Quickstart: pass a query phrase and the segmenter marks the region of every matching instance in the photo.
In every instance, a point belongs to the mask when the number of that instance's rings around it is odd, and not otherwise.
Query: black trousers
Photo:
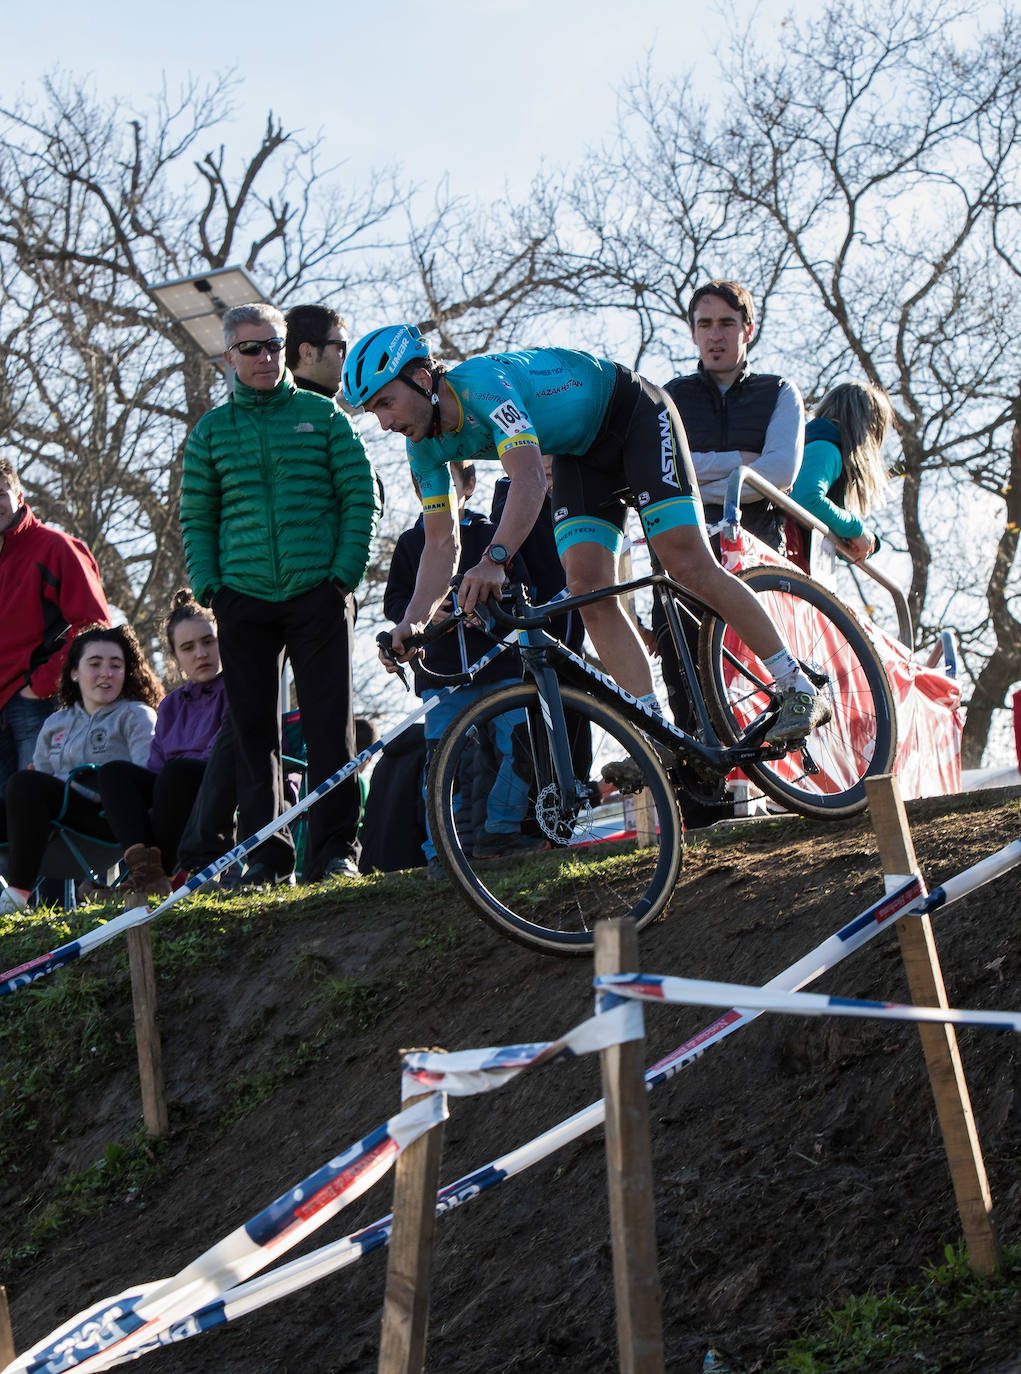
[[[12,886],[27,890],[35,883],[46,847],[51,826],[59,814],[64,797],[65,780],[32,769],[15,773],[7,782],[4,835],[9,849],[7,878]],[[93,801],[71,790],[64,818],[68,826],[84,834],[113,842],[116,837],[101,813],[101,803]]]
[[[165,869],[169,874],[175,871],[180,840],[199,789],[206,766],[205,760],[172,757],[158,774],[129,761],[113,761],[102,766],[99,773],[99,788],[103,809],[115,836],[125,850],[138,843],[159,848]]]
[[[307,777],[310,790],[350,760],[355,751],[352,701],[351,652],[353,640],[353,601],[329,580],[298,597],[280,602],[268,602],[224,587],[213,596],[225,683],[235,731],[237,796],[240,834],[249,837],[285,810],[280,754],[280,675],[285,654],[289,657],[295,681],[308,762]],[[359,857],[360,791],[354,775],[317,802],[308,812],[308,837],[303,878],[314,882],[332,857]],[[294,867],[294,845],[287,831],[270,837],[252,855],[280,873]]]
[[[232,848],[235,842],[235,813],[237,798],[235,752],[236,748],[233,721],[228,707],[214,741],[197,794],[182,835],[178,851],[178,864],[190,873],[200,870]]]

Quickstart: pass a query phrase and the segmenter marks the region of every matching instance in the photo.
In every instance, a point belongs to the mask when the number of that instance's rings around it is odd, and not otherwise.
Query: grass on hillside
[[[762,1374],[854,1374],[884,1370],[894,1360],[910,1360],[917,1374],[936,1374],[960,1357],[963,1336],[986,1332],[996,1313],[1008,1307],[1016,1311],[1021,1295],[1021,1246],[1006,1247],[999,1273],[987,1278],[971,1272],[964,1247],[946,1246],[942,1262],[926,1265],[921,1284],[851,1297],[842,1307],[825,1312],[811,1329],[804,1332],[782,1350],[773,1350]]]
[[[130,976],[125,940],[116,936],[109,944],[0,1000],[0,1176],[30,1197],[39,1161],[58,1147],[67,1125],[54,1105],[70,1101],[98,1072],[136,1071]],[[414,908],[422,923],[413,949],[418,963],[444,958],[472,931],[470,922],[454,924],[449,911],[449,890],[429,888],[418,872],[323,883],[313,888],[278,888],[245,895],[200,894],[181,900],[154,923],[151,930],[157,985],[173,982],[192,968],[214,968],[229,956],[239,934],[273,945],[265,939],[288,923],[308,919],[320,906],[332,913],[376,895]],[[217,1136],[268,1099],[282,1082],[312,1065],[335,1034],[365,1031],[400,991],[400,983],[379,987],[369,979],[336,976],[321,956],[304,950],[293,965],[308,990],[305,1003],[318,1011],[313,1032],[301,1042],[277,1049],[225,1084],[223,1110],[205,1129]],[[136,1191],[158,1176],[163,1143],[150,1140],[140,1125],[130,1125],[87,1168],[48,1185],[0,1259],[35,1252],[54,1230],[103,1206],[107,1199]],[[48,909],[0,916],[0,969],[10,969],[67,943],[120,914],[121,904],[87,904],[70,913]],[[171,1107],[171,1131],[180,1126]]]
[[[98,1064],[134,1062],[130,984],[124,942],[116,940],[84,959],[0,1001],[0,1174],[31,1192],[33,1140],[40,1120],[52,1120],[52,1102],[65,1100]],[[1021,1300],[1021,1246],[1007,1249],[1000,1274],[987,1280],[970,1273],[964,1253],[947,1248],[942,1260],[927,1267],[920,1283],[898,1290],[865,1293],[826,1313],[785,1347],[771,1351],[761,1367],[763,1374],[868,1374],[907,1358],[919,1374],[935,1374],[953,1359],[962,1334],[981,1333],[986,1318]],[[415,944],[416,960],[449,962],[450,953],[472,938],[471,918],[451,907],[449,888],[429,887],[420,873],[381,875],[309,889],[276,889],[253,896],[199,895],[181,901],[154,925],[152,933],[158,981],[169,980],[197,965],[214,967],[241,931],[262,939],[288,922],[309,917],[320,904],[330,909],[376,897],[412,907],[423,922]],[[382,1013],[381,991],[368,980],[337,976],[319,955],[305,950],[294,964],[322,1016],[310,1038],[272,1056],[229,1084],[222,1112],[206,1129],[215,1137],[267,1099],[286,1078],[316,1060],[322,1044],[340,1029],[363,1031]],[[101,1155],[80,1173],[67,1173],[39,1199],[0,1258],[0,1264],[37,1252],[58,1229],[157,1182],[165,1162],[165,1143],[148,1139],[139,1123],[105,1145]],[[0,918],[0,967],[10,968],[74,938],[120,912],[113,906],[88,905],[72,913],[20,913]],[[389,986],[384,995],[399,996],[399,987]]]

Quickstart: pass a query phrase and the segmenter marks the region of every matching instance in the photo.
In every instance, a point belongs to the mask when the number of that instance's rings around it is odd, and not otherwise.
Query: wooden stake
[[[130,929],[127,934],[137,1052],[145,1127],[150,1136],[159,1137],[166,1135],[169,1127],[162,1071],[160,1036],[156,1025],[156,1009],[157,1003],[150,926],[146,923]]]
[[[0,1285],[0,1370],[15,1360],[15,1349],[8,1302],[5,1288]]]
[[[1000,1250],[992,1213],[992,1201],[954,1025],[923,1024],[919,1030],[971,1266],[976,1273],[991,1275],[999,1268]],[[917,870],[917,863],[904,807],[895,778],[889,774],[866,782],[870,811],[885,874],[903,878]],[[896,923],[912,1001],[917,1005],[949,1006],[929,915],[905,916]]]
[[[444,1122],[439,1122],[405,1149],[395,1164],[393,1215],[381,1333],[378,1374],[420,1374],[424,1367],[427,1338],[436,1211],[436,1202],[442,1153]],[[410,1106],[421,1097],[410,1097],[401,1105]]]
[[[606,1152],[620,1366],[621,1374],[662,1374],[664,1363],[656,1242],[651,1150],[646,1089],[644,1082],[644,1039],[610,1047],[601,1053],[603,1092],[606,1105]],[[595,923],[595,968],[597,974],[638,971],[637,936],[633,919],[611,919]]]
[[[648,847],[656,844],[657,834],[657,817],[654,803],[649,788],[642,788],[642,790],[633,796],[636,833],[636,846],[641,847]]]

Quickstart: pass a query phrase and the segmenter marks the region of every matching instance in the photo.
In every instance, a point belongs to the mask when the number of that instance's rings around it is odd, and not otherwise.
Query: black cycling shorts
[[[626,507],[620,493],[629,487],[637,502],[640,518],[649,537],[680,526],[704,526],[704,518],[690,454],[680,417],[667,392],[617,363],[615,383],[603,422],[593,444],[584,455],[555,455],[553,465],[553,521],[558,552],[583,542],[596,542],[616,553],[621,549]]]

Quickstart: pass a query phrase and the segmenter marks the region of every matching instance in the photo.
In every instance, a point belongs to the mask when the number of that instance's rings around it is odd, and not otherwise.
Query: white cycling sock
[[[789,651],[785,648],[764,660],[764,665],[770,672],[778,688],[784,693],[793,690],[815,696],[815,689]]]

